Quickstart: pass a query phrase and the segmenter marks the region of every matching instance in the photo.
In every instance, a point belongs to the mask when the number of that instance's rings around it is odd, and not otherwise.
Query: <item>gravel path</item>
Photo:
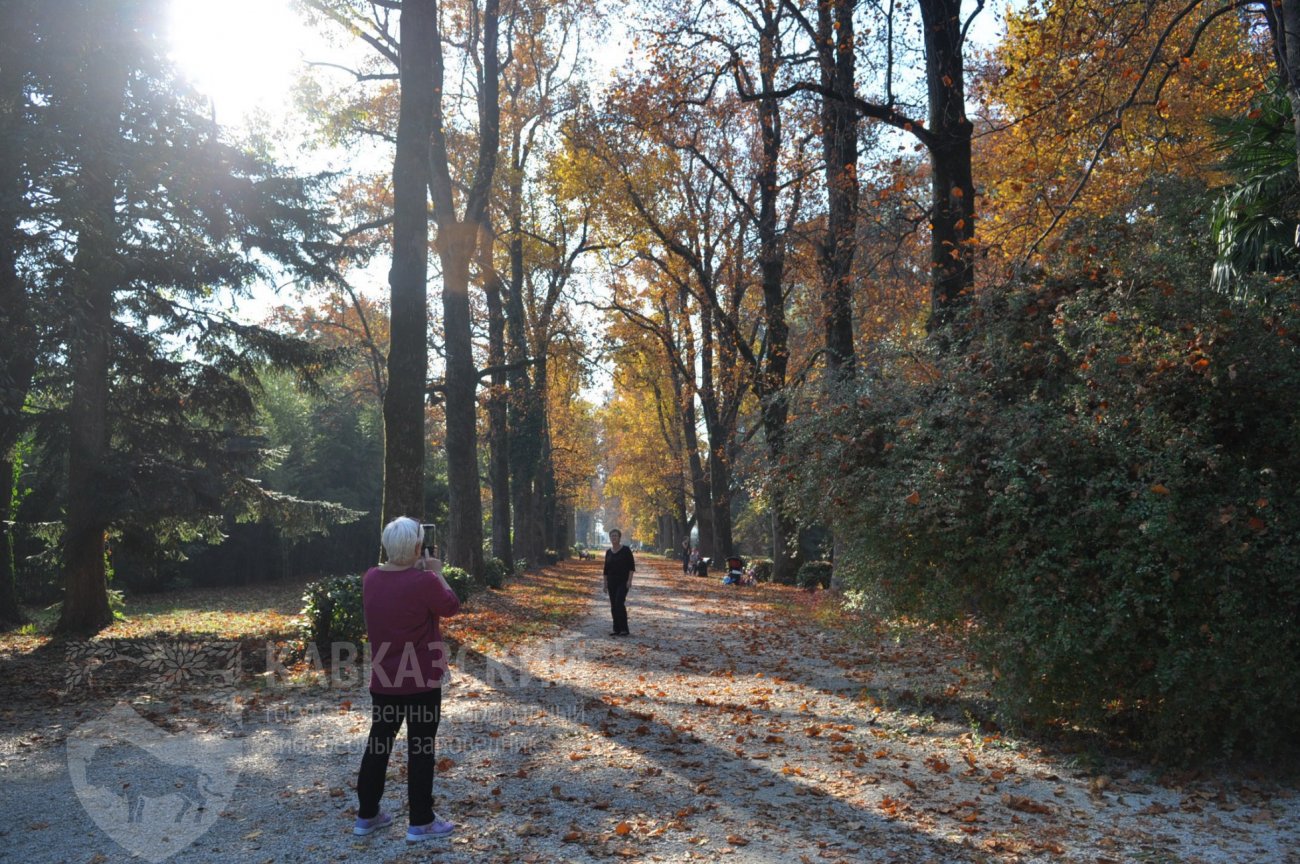
[[[128,706],[83,717],[63,740],[43,746],[6,741],[0,757],[0,861],[93,864],[133,860],[277,862],[367,861],[528,862],[592,861],[895,862],[1058,861],[1081,862],[1300,862],[1300,796],[1265,779],[1238,778],[1159,783],[1141,769],[1083,772],[1059,756],[980,734],[977,728],[890,705],[885,694],[902,690],[896,660],[780,620],[747,589],[733,589],[643,564],[629,600],[632,638],[611,639],[607,604],[595,590],[590,615],[567,636],[503,657],[461,656],[445,699],[435,806],[460,826],[453,838],[409,847],[404,840],[404,751],[400,746],[391,764],[384,808],[398,815],[395,826],[364,839],[351,836],[355,773],[365,732],[368,697],[359,685],[297,687],[282,681],[220,701],[186,698],[136,705],[179,736],[168,735]],[[931,675],[956,675],[952,657],[928,659]]]

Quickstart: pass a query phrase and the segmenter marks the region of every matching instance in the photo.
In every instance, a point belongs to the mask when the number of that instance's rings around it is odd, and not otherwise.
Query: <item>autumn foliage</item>
[[[1300,610],[1299,512],[1289,492],[1300,482],[1300,414],[1291,395],[1300,381],[1295,299],[1269,307],[1235,304],[1221,295],[1155,281],[1139,284],[1074,279],[985,296],[970,314],[979,331],[960,355],[898,358],[796,427],[797,449],[823,455],[798,476],[805,504],[827,502],[853,583],[894,608],[932,617],[978,621],[980,647],[1009,720],[1077,723],[1132,734],[1173,760],[1238,752],[1272,753],[1294,741],[1300,687],[1298,614]]]

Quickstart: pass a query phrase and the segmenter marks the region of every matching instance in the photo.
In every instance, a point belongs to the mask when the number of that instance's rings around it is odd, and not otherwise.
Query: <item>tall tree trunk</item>
[[[1281,0],[1276,5],[1261,4],[1274,37],[1274,56],[1282,82],[1288,95],[1292,110],[1294,127],[1296,131],[1295,144],[1297,159],[1297,171],[1300,171],[1300,64],[1300,30],[1300,0]]]
[[[858,114],[849,100],[855,92],[855,51],[853,21],[856,0],[826,0],[818,5],[818,27],[823,85],[844,98],[823,98],[821,103],[823,151],[828,204],[827,231],[821,246],[821,261],[827,359],[831,381],[853,378],[855,366],[851,273],[855,250],[859,193],[857,174],[858,148]]]
[[[448,468],[449,510],[448,562],[476,574],[483,571],[481,496],[478,466],[477,437],[477,372],[473,356],[469,294],[469,263],[477,241],[478,227],[475,223],[458,222],[442,226],[438,233],[437,245],[443,273],[443,300],[446,355],[446,444]]]
[[[0,456],[8,454],[23,432],[23,410],[34,372],[37,346],[35,331],[30,318],[27,288],[18,271],[18,255],[22,234],[20,228],[28,209],[24,200],[27,155],[22,144],[31,137],[24,111],[23,81],[17,46],[7,45],[9,39],[20,39],[22,34],[11,32],[0,37],[5,40],[5,56],[0,62],[0,333],[5,335],[0,341]]]
[[[514,367],[508,377],[510,391],[508,421],[511,430],[510,451],[511,482],[513,495],[514,541],[515,554],[524,560],[527,567],[534,567],[538,563],[542,549],[534,488],[541,451],[541,406],[535,397],[527,363],[531,352],[523,297],[525,286],[522,214],[522,172],[516,167],[510,174],[507,202],[510,227],[509,255],[510,277],[505,297],[505,315],[508,332],[508,357]],[[518,166],[521,158],[519,136],[516,132],[512,145],[512,165]]]
[[[68,414],[69,437],[67,517],[64,545],[65,591],[58,632],[84,634],[95,633],[113,621],[107,594],[104,538],[109,523],[102,495],[104,484],[101,471],[106,461],[109,436],[107,413],[114,296],[121,270],[117,257],[118,225],[116,206],[117,186],[120,174],[121,126],[128,75],[126,42],[121,31],[127,24],[115,20],[111,9],[97,7],[103,18],[86,29],[97,41],[89,48],[86,66],[85,132],[81,142],[79,182],[84,202],[77,234],[78,245],[68,286],[73,309],[71,334],[72,396]]]
[[[18,516],[11,511],[10,485],[13,474],[13,450],[24,428],[23,411],[34,373],[37,344],[35,330],[30,319],[28,290],[18,271],[19,228],[25,213],[24,192],[27,157],[21,142],[27,140],[22,74],[18,47],[8,41],[28,38],[26,28],[16,28],[0,36],[4,43],[4,57],[0,61],[0,332],[5,335],[0,341],[0,624],[20,624],[25,618],[17,602],[11,522]]]
[[[687,456],[692,503],[699,535],[698,546],[701,556],[707,557],[715,555],[711,490],[708,476],[701,458],[697,429],[697,417],[693,393],[674,369],[671,374],[674,393],[678,403],[683,433],[683,440]]]
[[[931,281],[932,309],[929,325],[932,330],[947,322],[956,308],[967,302],[974,279],[974,256],[971,242],[974,236],[975,220],[971,146],[973,126],[965,114],[963,45],[962,41],[961,0],[921,0],[920,7],[923,22],[930,114],[932,185]]]
[[[714,316],[711,304],[701,304],[701,386],[699,392],[709,443],[709,490],[714,554],[720,557],[732,555],[733,539],[730,494],[731,477],[729,464],[730,436],[722,421],[714,372]]]
[[[0,627],[22,624],[26,619],[18,600],[14,551],[14,540],[12,520],[17,516],[10,511],[12,498],[10,482],[13,476],[14,462],[12,458],[0,458],[0,481],[4,481],[0,488],[0,494],[3,498],[0,502],[0,517],[4,520],[0,525]]]
[[[494,235],[488,226],[484,233],[480,258],[488,310],[489,364],[494,370],[491,375],[487,407],[489,450],[489,478],[492,495],[492,555],[510,567],[514,564],[511,537],[511,497],[506,372],[496,368],[504,365],[506,355],[502,281],[493,264]]]
[[[384,395],[384,476],[382,525],[401,515],[420,519],[424,517],[425,413],[428,361],[427,312],[429,143],[434,118],[434,53],[437,37],[437,0],[404,0],[400,23],[400,105],[393,176],[394,208],[392,263],[389,273],[391,319],[386,391]]]
[[[549,402],[549,388],[547,356],[545,351],[535,347],[537,354],[535,365],[535,398],[541,409],[540,439],[541,449],[536,479],[536,510],[545,549],[553,551],[558,555],[561,551],[558,544],[559,528],[557,489],[553,458],[553,444],[550,433],[547,409]]]
[[[785,385],[788,367],[788,327],[785,316],[783,284],[785,253],[777,219],[778,173],[782,143],[781,119],[778,101],[770,96],[758,100],[760,136],[760,163],[756,178],[759,192],[759,263],[767,346],[757,388],[762,404],[762,420],[772,471],[769,499],[772,509],[774,579],[793,583],[799,564],[797,528],[786,512],[784,483],[787,479],[785,444],[788,407]],[[779,19],[768,14],[760,38],[760,71],[764,93],[774,92],[777,67],[776,44],[779,37]]]
[[[442,97],[445,65],[435,17],[433,78],[434,116],[430,163],[430,187],[434,218],[438,226],[436,244],[443,272],[444,331],[446,350],[446,427],[449,497],[448,561],[477,575],[483,572],[481,493],[479,483],[477,449],[477,373],[473,356],[469,294],[469,266],[476,256],[481,226],[488,222],[487,212],[500,141],[499,61],[497,55],[499,15],[499,0],[485,0],[481,16],[475,4],[469,12],[475,18],[471,32],[481,40],[482,58],[478,66],[478,153],[474,174],[466,192],[463,216],[457,217]]]

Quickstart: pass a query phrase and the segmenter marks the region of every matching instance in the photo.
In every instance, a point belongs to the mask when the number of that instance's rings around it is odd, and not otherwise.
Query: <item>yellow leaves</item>
[[[1267,67],[1243,30],[1226,20],[1212,22],[1198,43],[1195,57],[1177,56],[1205,17],[1197,14],[1176,22],[1181,5],[1161,0],[1152,4],[1116,7],[1084,27],[1069,18],[1078,13],[1055,1],[1024,17],[993,50],[992,74],[973,82],[972,91],[982,95],[991,116],[1008,122],[981,142],[975,152],[976,172],[987,195],[980,233],[1016,261],[1070,200],[1070,211],[1056,229],[1059,236],[1097,219],[1133,211],[1148,204],[1146,185],[1156,173],[1203,181],[1215,176],[1214,134],[1208,121],[1212,115],[1243,113],[1263,86]],[[1121,111],[1122,133],[1112,138],[1100,161],[1094,158],[1102,135],[1126,100],[1136,95],[1136,103]],[[1172,78],[1156,74],[1143,75],[1154,50],[1158,69],[1177,65],[1182,73]],[[1075,189],[1086,170],[1092,176],[1075,197]]]

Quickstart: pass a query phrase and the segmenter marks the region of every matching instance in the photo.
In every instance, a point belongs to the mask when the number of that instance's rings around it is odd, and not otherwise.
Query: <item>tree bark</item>
[[[436,244],[443,272],[444,331],[446,348],[446,427],[450,516],[447,561],[478,575],[483,569],[481,496],[477,454],[477,372],[473,356],[469,294],[469,266],[476,256],[481,226],[487,222],[487,207],[498,155],[500,132],[500,66],[497,54],[499,14],[499,0],[485,0],[481,16],[472,29],[481,40],[482,56],[478,69],[478,154],[473,176],[466,193],[463,215],[457,217],[443,105],[444,61],[440,38],[434,39],[434,117],[430,164],[430,185],[434,218],[438,226]],[[470,14],[480,16],[476,6]]]
[[[6,481],[0,488],[3,498],[0,502],[0,516],[4,521],[0,525],[0,626],[13,626],[25,623],[26,619],[18,600],[14,554],[14,543],[12,521],[16,515],[11,510],[10,480],[13,476],[14,462],[9,458],[1,458],[0,463],[0,478]]]
[[[974,190],[971,160],[973,126],[965,113],[963,45],[962,41],[961,0],[920,0],[927,65],[926,72],[930,111],[929,124],[931,135],[929,147],[932,170],[931,298],[932,306],[929,327],[933,330],[947,323],[955,310],[968,301],[974,278],[973,238],[975,225]]]
[[[389,273],[391,319],[386,391],[384,397],[384,481],[382,525],[401,515],[424,519],[425,412],[428,360],[427,321],[429,144],[434,114],[434,54],[437,45],[436,0],[404,0],[400,22],[400,105],[393,176],[394,208],[392,263]]]
[[[759,210],[757,225],[759,240],[759,262],[767,345],[757,390],[762,403],[762,421],[773,474],[769,490],[772,512],[774,580],[793,583],[800,562],[795,524],[784,511],[787,453],[785,444],[788,409],[785,387],[788,365],[788,327],[785,316],[783,283],[785,251],[777,220],[778,174],[782,140],[781,118],[778,99],[769,95],[758,100],[760,140],[758,172]],[[775,91],[776,45],[779,38],[779,18],[768,14],[760,38],[760,72],[764,94]]]
[[[730,431],[723,422],[720,409],[714,370],[714,318],[711,304],[701,304],[701,384],[699,392],[709,443],[709,488],[714,554],[720,557],[730,556],[733,551],[733,538],[730,495],[731,475],[729,460]]]
[[[1279,72],[1291,105],[1296,136],[1295,146],[1297,158],[1297,171],[1300,172],[1300,65],[1300,22],[1300,0],[1281,0],[1269,10],[1267,4],[1259,4],[1265,7],[1274,36],[1275,47],[1274,54],[1279,66]]]
[[[511,172],[508,196],[508,216],[510,223],[509,259],[510,277],[504,300],[510,362],[519,366],[509,376],[508,424],[512,434],[509,441],[514,529],[513,543],[515,554],[524,560],[526,567],[534,567],[538,563],[543,546],[535,502],[534,488],[541,451],[541,407],[536,399],[528,368],[524,365],[531,353],[523,296],[525,287],[522,215],[522,171],[518,170],[520,162],[520,141],[517,133],[513,141],[512,164],[517,167]]]
[[[855,369],[851,275],[855,249],[859,195],[857,175],[858,147],[858,114],[848,100],[855,92],[855,53],[853,19],[856,0],[824,0],[818,7],[818,32],[823,86],[844,98],[823,98],[821,104],[822,134],[828,209],[826,234],[820,249],[827,358],[830,381],[842,381],[853,377]]]
[[[0,61],[0,332],[5,335],[0,341],[0,624],[10,625],[23,623],[25,618],[18,604],[13,554],[12,520],[18,515],[11,511],[12,452],[24,429],[23,411],[34,374],[37,342],[29,311],[30,299],[17,267],[21,222],[27,209],[24,202],[24,177],[28,160],[21,143],[27,140],[21,63],[14,60],[21,55],[18,46],[6,43],[25,38],[25,30],[16,27],[0,36],[5,42],[5,60]]]
[[[18,255],[22,233],[19,228],[28,210],[24,200],[28,156],[22,144],[30,139],[24,110],[22,68],[16,60],[19,50],[16,46],[7,46],[5,61],[0,63],[0,332],[5,335],[0,341],[0,456],[7,455],[22,434],[24,407],[35,369],[36,337],[30,314],[27,288],[18,271]],[[19,39],[21,34],[12,32],[0,36],[3,40]]]
[[[478,226],[467,221],[444,225],[438,232],[437,246],[443,272],[443,301],[446,354],[446,440],[449,494],[449,531],[447,561],[476,574],[482,572],[482,519],[477,447],[477,371],[473,356],[469,295],[469,262],[476,244]]]
[[[690,477],[692,500],[699,537],[698,546],[701,556],[708,557],[716,554],[714,543],[712,492],[708,476],[700,452],[693,382],[686,382],[675,364],[670,364],[670,374],[674,393],[679,409]],[[685,370],[692,370],[695,365],[694,336],[687,319],[684,329]]]
[[[512,568],[514,563],[511,536],[511,495],[506,372],[496,370],[491,376],[487,407],[489,450],[489,478],[492,495],[492,555]],[[504,366],[506,353],[502,281],[492,261],[494,236],[488,226],[484,233],[480,258],[488,311],[489,365],[495,368]]]
[[[114,293],[122,270],[117,257],[119,227],[116,208],[117,185],[120,179],[121,123],[128,77],[127,50],[121,30],[126,23],[113,20],[112,10],[102,9],[103,18],[87,27],[96,42],[89,47],[86,66],[85,128],[81,143],[79,180],[83,201],[69,292],[73,308],[70,339],[72,374],[72,397],[68,413],[69,437],[67,517],[64,544],[65,591],[58,633],[93,634],[112,622],[105,564],[105,534],[109,525],[101,470],[108,454],[109,429],[107,415]]]

